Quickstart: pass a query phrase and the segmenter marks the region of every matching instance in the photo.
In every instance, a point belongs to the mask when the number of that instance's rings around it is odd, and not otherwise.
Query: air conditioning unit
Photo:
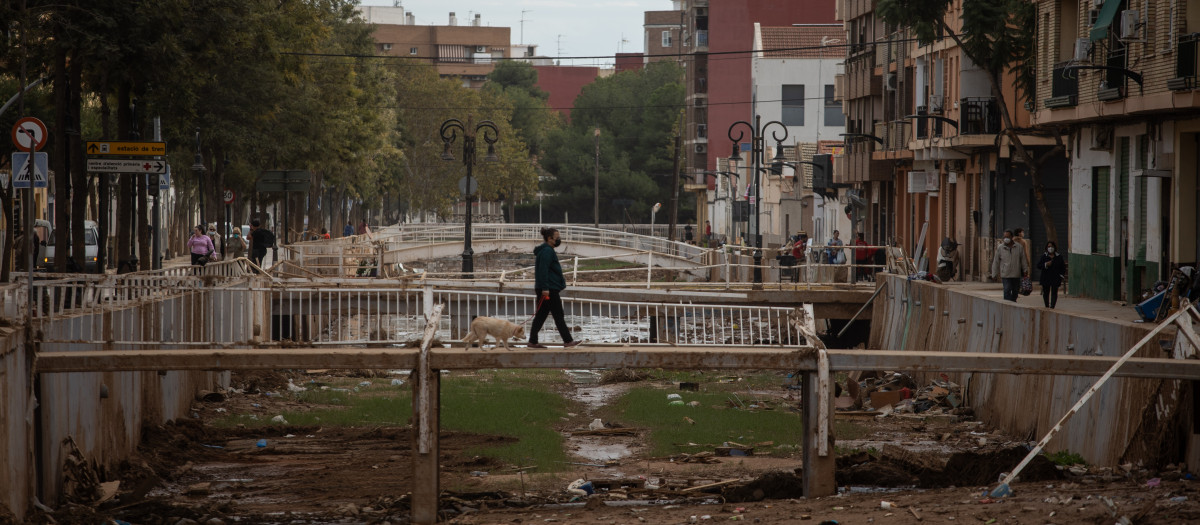
[[[1091,136],[1090,149],[1100,151],[1111,151],[1112,147],[1114,131],[1112,128],[1094,128]]]
[[[485,46],[476,46],[475,51],[477,53],[487,53],[487,47]]]
[[[696,144],[694,147],[695,153],[700,154],[706,153],[706,145],[704,144]]]
[[[895,73],[888,73],[885,77],[884,85],[887,91],[895,91],[897,88],[898,81]]]
[[[1095,26],[1097,22],[1099,17],[1100,11],[1099,9],[1088,9],[1088,26],[1091,27]]]
[[[1139,18],[1139,11],[1132,9],[1121,11],[1120,39],[1134,39],[1138,38]]]
[[[1074,60],[1078,62],[1088,61],[1092,46],[1091,41],[1087,38],[1078,38],[1076,41],[1074,51]]]
[[[706,102],[705,98],[696,98],[694,102],[695,107],[699,108],[704,107],[706,106]]]
[[[1093,7],[1098,10],[1098,9],[1102,8],[1104,4],[1104,0],[1093,0]]]

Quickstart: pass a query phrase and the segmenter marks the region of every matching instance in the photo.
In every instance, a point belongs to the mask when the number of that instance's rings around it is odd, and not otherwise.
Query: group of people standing
[[[991,266],[990,277],[1002,279],[1004,299],[1015,302],[1019,295],[1031,293],[1033,283],[1029,280],[1032,269],[1030,243],[1025,237],[1023,228],[1005,231],[1001,242],[996,249]],[[1041,272],[1040,283],[1042,287],[1044,306],[1052,309],[1056,307],[1059,288],[1062,284],[1066,268],[1065,260],[1053,241],[1047,241],[1044,251],[1037,263],[1037,267]]]
[[[253,219],[250,224],[251,231],[248,239],[242,236],[242,231],[240,227],[233,228],[231,238],[227,244],[229,255],[235,259],[244,257],[248,250],[251,262],[260,267],[269,247],[274,245],[275,239],[273,233],[266,229],[261,227],[261,222],[257,219]],[[191,256],[191,265],[196,266],[204,266],[209,262],[221,259],[216,249],[220,244],[220,237],[217,233],[215,226],[210,225],[206,236],[203,225],[198,225],[193,228],[191,237],[187,240],[187,246]]]

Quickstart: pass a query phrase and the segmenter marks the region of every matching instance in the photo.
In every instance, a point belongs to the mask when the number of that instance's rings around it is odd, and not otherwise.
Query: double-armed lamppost
[[[755,248],[753,255],[754,264],[753,277],[753,283],[762,283],[761,263],[762,259],[762,239],[760,226],[760,205],[761,201],[760,182],[764,151],[764,133],[773,126],[779,127],[770,134],[776,143],[776,155],[772,162],[784,162],[782,143],[788,136],[787,126],[778,121],[771,121],[763,125],[761,121],[761,116],[756,116],[753,125],[745,121],[738,121],[732,124],[728,131],[728,138],[733,141],[732,154],[728,160],[732,163],[741,163],[740,147],[741,141],[745,136],[745,131],[740,130],[734,135],[735,129],[740,125],[745,126],[750,133],[751,145],[751,162],[753,181],[753,212],[754,216],[752,237]]]
[[[498,129],[492,121],[486,120],[474,125],[469,115],[466,124],[457,119],[448,119],[441,124],[440,135],[444,143],[444,149],[441,158],[448,161],[455,160],[450,148],[461,131],[463,135],[463,154],[462,161],[466,168],[466,177],[460,186],[466,198],[464,249],[462,256],[462,271],[469,279],[473,270],[473,251],[471,246],[472,210],[472,197],[475,192],[475,186],[472,179],[472,173],[476,155],[476,135],[481,132],[483,139],[489,146],[484,161],[493,162],[499,160],[494,145],[498,139]]]

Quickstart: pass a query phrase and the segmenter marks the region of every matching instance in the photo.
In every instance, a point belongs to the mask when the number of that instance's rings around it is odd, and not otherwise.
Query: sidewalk
[[[1106,301],[1063,294],[1064,287],[1060,287],[1058,298],[1054,311],[1067,313],[1074,316],[1083,317],[1131,326],[1143,325],[1145,323],[1134,323],[1140,318],[1131,304],[1124,306],[1112,301]],[[998,302],[1004,302],[1001,282],[962,282],[952,281],[941,285],[953,291],[987,299]],[[1041,286],[1035,282],[1033,292],[1028,296],[1019,296],[1015,304],[1027,308],[1045,309],[1041,293]],[[1148,323],[1151,327],[1154,323]]]

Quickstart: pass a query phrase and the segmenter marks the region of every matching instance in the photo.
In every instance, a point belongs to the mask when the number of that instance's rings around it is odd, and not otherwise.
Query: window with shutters
[[[1136,256],[1138,259],[1145,260],[1147,255],[1147,236],[1148,228],[1147,224],[1148,216],[1147,212],[1148,198],[1148,177],[1137,177],[1138,185],[1138,198],[1137,207],[1138,233]]]
[[[781,121],[786,126],[804,126],[804,100],[805,85],[782,85],[782,116]]]
[[[1092,252],[1098,254],[1107,254],[1109,250],[1109,237],[1110,231],[1109,222],[1110,169],[1107,165],[1093,168],[1092,179],[1092,225],[1091,236]]]
[[[841,102],[835,99],[835,86],[831,84],[824,86],[824,112],[822,125],[841,127],[845,125],[845,117],[842,111],[842,106]]]

